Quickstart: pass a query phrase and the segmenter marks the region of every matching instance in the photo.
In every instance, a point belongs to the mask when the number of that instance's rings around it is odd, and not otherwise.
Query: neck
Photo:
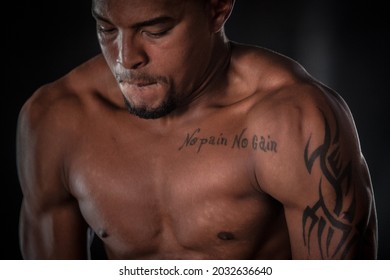
[[[193,105],[203,97],[210,94],[222,84],[222,80],[225,76],[230,63],[231,55],[231,47],[230,42],[226,40],[224,36],[220,35],[222,36],[216,40],[215,46],[211,54],[211,58],[209,64],[200,80],[199,84],[195,88],[187,97],[186,99],[181,102],[180,107],[188,109],[188,107]]]

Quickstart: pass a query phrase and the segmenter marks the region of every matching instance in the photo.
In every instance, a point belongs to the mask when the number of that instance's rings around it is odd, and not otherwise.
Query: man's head
[[[216,60],[217,48],[224,41],[223,26],[233,8],[234,0],[93,0],[92,12],[96,20],[98,37],[102,52],[107,62],[118,82],[127,106],[130,112],[142,118],[159,118],[169,113],[179,105],[188,102],[191,97],[202,85]]]

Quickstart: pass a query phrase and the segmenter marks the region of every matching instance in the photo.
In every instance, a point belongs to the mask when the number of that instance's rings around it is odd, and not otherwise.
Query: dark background
[[[385,12],[384,1],[301,0],[291,1],[274,0],[270,1],[237,0],[233,13],[226,27],[226,31],[230,39],[244,43],[260,45],[291,57],[299,62],[314,76],[341,94],[348,104],[355,118],[363,152],[369,165],[376,198],[379,227],[379,259],[390,259],[390,206],[388,206],[390,195],[389,175],[390,171],[388,141],[386,137],[390,132],[388,121],[390,116],[388,96],[389,72],[387,66],[389,62],[389,29],[385,30],[387,22]],[[13,1],[12,7],[2,9],[3,17],[10,18],[5,21],[5,49],[2,53],[6,63],[2,70],[6,87],[1,96],[4,115],[2,119],[3,135],[3,189],[1,198],[1,226],[0,259],[21,259],[18,241],[18,219],[21,195],[16,172],[15,153],[15,131],[18,112],[25,101],[40,85],[55,80],[76,66],[99,52],[94,26],[94,22],[90,14],[90,1],[71,0],[63,1]]]

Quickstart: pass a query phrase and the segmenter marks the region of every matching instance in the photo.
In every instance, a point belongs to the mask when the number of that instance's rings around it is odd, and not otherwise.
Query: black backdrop
[[[390,208],[387,203],[390,197],[389,175],[390,171],[388,142],[385,136],[390,134],[389,123],[388,79],[389,47],[389,31],[385,29],[385,9],[383,1],[307,0],[285,1],[280,0],[264,1],[237,0],[235,8],[226,28],[227,36],[234,41],[263,46],[285,54],[300,62],[310,73],[340,93],[349,105],[354,116],[361,141],[362,149],[370,168],[377,204],[379,227],[379,259],[390,259]],[[99,52],[94,29],[94,22],[90,14],[90,1],[71,0],[63,1],[34,1],[20,0],[3,9],[3,19],[7,13],[9,17],[3,24],[5,35],[5,47],[2,53],[6,63],[2,70],[5,86],[1,96],[2,104],[3,150],[3,187],[1,198],[1,226],[0,259],[21,259],[18,241],[18,220],[21,195],[16,172],[15,153],[15,131],[17,116],[22,105],[38,86],[56,79],[71,69]]]

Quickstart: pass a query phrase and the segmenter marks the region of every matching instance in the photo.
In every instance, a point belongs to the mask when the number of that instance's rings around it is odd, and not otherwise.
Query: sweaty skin
[[[94,0],[93,7],[102,53],[81,65],[62,78],[38,89],[24,105],[19,116],[17,142],[18,168],[23,195],[20,220],[20,240],[23,257],[27,259],[88,259],[88,228],[101,238],[109,259],[376,259],[376,212],[369,172],[361,152],[357,133],[351,113],[339,95],[315,80],[299,65],[290,59],[265,49],[229,42],[223,34],[223,26],[235,2],[227,0],[194,1],[150,0]]]

